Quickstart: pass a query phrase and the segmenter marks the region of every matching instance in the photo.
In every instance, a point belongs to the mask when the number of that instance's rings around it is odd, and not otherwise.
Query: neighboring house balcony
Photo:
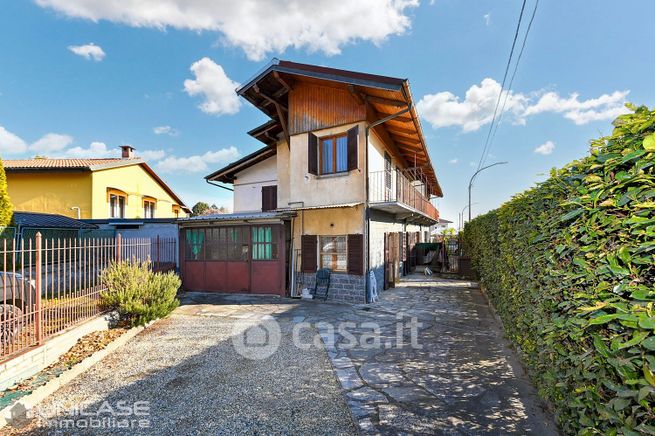
[[[439,212],[424,193],[426,185],[421,179],[409,178],[401,170],[383,171],[371,172],[369,180],[369,202],[371,208],[384,211],[401,217],[405,217],[413,221],[423,221],[428,224],[433,224],[439,220]]]

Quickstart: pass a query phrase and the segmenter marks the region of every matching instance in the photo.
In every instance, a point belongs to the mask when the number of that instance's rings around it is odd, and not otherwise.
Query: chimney
[[[124,159],[129,159],[134,158],[134,153],[135,149],[132,146],[128,145],[122,145],[121,147],[122,153],[121,157]]]

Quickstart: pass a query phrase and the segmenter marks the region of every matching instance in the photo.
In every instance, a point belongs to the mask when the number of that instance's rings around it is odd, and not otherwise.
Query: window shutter
[[[276,210],[277,208],[277,185],[275,185],[270,187],[270,203],[271,209],[269,210]]]
[[[262,211],[268,211],[277,209],[277,188],[276,184],[271,186],[262,186]]]
[[[356,126],[347,131],[347,151],[348,171],[352,170],[357,169],[358,157],[358,126]]]
[[[347,242],[347,270],[349,274],[358,275],[363,275],[364,264],[363,239],[363,234],[349,234]]]
[[[317,269],[317,237],[314,235],[302,235],[301,240],[301,266],[302,272],[314,273]]]
[[[317,136],[313,135],[312,133],[308,133],[308,172],[317,176],[318,172],[318,140]]]

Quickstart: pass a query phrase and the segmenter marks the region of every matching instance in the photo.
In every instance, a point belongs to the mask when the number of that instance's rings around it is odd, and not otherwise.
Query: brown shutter
[[[274,186],[271,186],[270,190],[271,200],[270,198],[271,204],[271,210],[273,210],[277,209],[277,185],[272,185]]]
[[[261,208],[262,212],[270,210],[270,205],[268,188],[267,186],[262,186],[261,191]]]
[[[358,126],[356,126],[347,131],[347,157],[348,171],[352,170],[357,169],[358,159]]]
[[[359,275],[363,275],[364,264],[363,239],[363,234],[349,234],[347,242],[347,270],[349,274]]]
[[[277,209],[277,188],[276,184],[271,186],[262,186],[262,211],[268,211]]]
[[[318,137],[309,132],[308,137],[308,172],[317,176],[318,172]]]
[[[302,235],[301,240],[301,268],[303,272],[307,272],[312,273],[316,272],[317,268],[317,236],[313,235]]]

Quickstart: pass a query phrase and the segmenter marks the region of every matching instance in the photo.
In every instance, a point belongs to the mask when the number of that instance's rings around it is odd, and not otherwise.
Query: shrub
[[[130,261],[114,262],[102,273],[101,278],[106,289],[100,293],[101,305],[105,310],[117,310],[120,320],[132,326],[143,325],[152,320],[164,317],[174,310],[180,304],[175,295],[181,284],[179,277],[174,272],[162,273],[155,273],[150,270],[149,262],[140,262],[136,260]]]
[[[6,175],[3,164],[0,158],[0,227],[9,226],[12,220],[13,212],[12,213],[13,207],[10,200],[7,189],[7,182]]]
[[[655,110],[630,107],[635,112],[616,118],[612,135],[593,141],[591,155],[552,173],[547,181],[515,197],[498,209],[477,218],[465,225],[464,238],[481,283],[502,319],[509,338],[516,344],[542,396],[554,403],[561,429],[567,433],[655,434],[655,375],[655,161]]]

